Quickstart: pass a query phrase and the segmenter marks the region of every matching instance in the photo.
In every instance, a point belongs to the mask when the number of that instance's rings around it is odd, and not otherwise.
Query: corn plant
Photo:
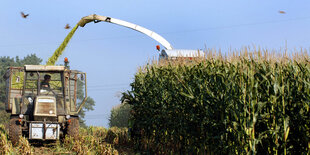
[[[305,154],[309,152],[310,130],[310,115],[309,111],[310,97],[310,66],[308,54],[303,54],[296,57],[289,57],[285,55],[277,57],[267,51],[252,51],[245,49],[239,55],[235,54],[230,57],[224,57],[220,55],[215,55],[209,52],[206,59],[194,61],[172,61],[161,63],[153,63],[142,68],[136,73],[134,81],[131,85],[132,90],[125,93],[123,99],[128,99],[128,103],[132,105],[131,117],[129,121],[131,138],[137,151],[143,151],[147,153],[166,154],[186,154],[190,153],[205,154],[209,153],[222,154],[259,154],[263,153],[274,154]]]
[[[11,143],[9,142],[7,132],[6,134],[4,125],[0,124],[0,149],[1,147],[0,152],[0,154],[9,154],[13,152],[13,148]]]

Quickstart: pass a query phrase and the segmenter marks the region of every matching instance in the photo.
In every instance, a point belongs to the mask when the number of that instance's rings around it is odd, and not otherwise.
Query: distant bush
[[[109,120],[109,126],[112,127],[128,127],[128,122],[130,114],[131,108],[131,106],[129,104],[123,103],[115,107],[111,110],[111,114]]]

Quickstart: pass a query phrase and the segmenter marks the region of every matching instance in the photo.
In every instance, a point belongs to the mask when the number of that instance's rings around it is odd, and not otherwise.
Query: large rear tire
[[[9,137],[14,147],[15,146],[19,143],[19,140],[22,135],[22,128],[18,118],[12,118],[10,119],[9,132]]]
[[[74,138],[75,139],[77,139],[79,135],[79,119],[77,118],[71,118],[68,120],[67,129],[67,135]]]

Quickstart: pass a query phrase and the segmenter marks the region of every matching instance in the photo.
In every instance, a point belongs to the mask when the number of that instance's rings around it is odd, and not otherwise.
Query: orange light
[[[71,120],[69,118],[68,123],[71,123]]]
[[[20,120],[19,118],[19,122],[22,122],[21,118]]]
[[[68,63],[68,58],[66,56],[64,59],[65,64],[66,63]]]
[[[159,52],[160,50],[160,46],[158,45],[157,44],[156,48]]]

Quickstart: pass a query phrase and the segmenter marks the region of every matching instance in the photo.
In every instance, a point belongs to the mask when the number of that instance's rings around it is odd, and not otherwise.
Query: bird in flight
[[[28,18],[26,17],[30,15],[28,14],[24,14],[24,12],[21,12],[21,16],[24,18]]]
[[[70,29],[70,28],[69,24],[66,24],[65,29]]]
[[[284,11],[279,11],[280,14],[286,14],[286,12]]]

